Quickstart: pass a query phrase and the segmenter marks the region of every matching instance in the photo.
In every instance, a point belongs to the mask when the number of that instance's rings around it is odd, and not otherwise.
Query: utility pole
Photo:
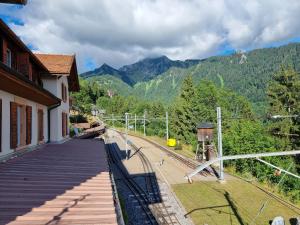
[[[218,135],[218,156],[219,158],[223,157],[222,140],[222,125],[221,112],[221,108],[219,107],[217,107],[217,119]],[[222,181],[224,180],[223,162],[223,161],[224,160],[220,160],[219,171],[219,180]]]
[[[168,112],[166,112],[166,135],[167,141],[169,138],[169,134],[168,121]]]
[[[125,130],[126,136],[125,141],[126,141],[125,145],[126,155],[126,159],[128,159],[128,113],[125,113],[125,126],[126,126]]]
[[[143,121],[144,131],[144,136],[146,136],[146,127],[145,124],[146,126],[145,121],[145,116],[146,118],[145,113],[144,111]]]
[[[137,123],[136,113],[135,115],[135,134],[136,132],[136,121]]]

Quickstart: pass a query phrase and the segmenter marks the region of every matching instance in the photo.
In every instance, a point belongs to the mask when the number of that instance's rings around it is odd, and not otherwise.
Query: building
[[[6,155],[23,149],[45,143],[49,141],[60,142],[68,137],[69,91],[78,91],[79,87],[75,56],[57,55],[35,55],[1,19],[0,21],[0,129],[0,156]]]
[[[75,92],[79,90],[79,85],[77,69],[75,57],[74,55],[61,55],[39,54],[35,54],[40,61],[45,65],[49,72],[42,75],[42,79],[45,89],[46,89],[56,96],[61,98],[61,105],[50,111],[50,142],[59,142],[63,140],[69,134],[68,127],[68,121],[70,108],[69,95],[69,91]]]

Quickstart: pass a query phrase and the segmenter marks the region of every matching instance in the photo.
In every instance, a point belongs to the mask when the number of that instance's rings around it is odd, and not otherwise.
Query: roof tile
[[[71,71],[72,66],[74,59],[74,55],[65,55],[47,54],[35,54],[38,59],[44,64],[51,74],[65,74],[69,75]]]

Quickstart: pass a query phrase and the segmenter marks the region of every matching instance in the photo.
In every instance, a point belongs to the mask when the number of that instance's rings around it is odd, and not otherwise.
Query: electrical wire
[[[250,224],[251,225],[255,224],[256,219],[260,216],[267,206],[267,205],[271,199],[271,197],[269,197],[262,205],[257,214],[253,219]],[[279,186],[282,182],[284,178],[285,178],[287,174],[285,173],[280,180],[275,186],[275,188]],[[287,170],[288,172],[291,168],[293,164],[293,163],[292,161]]]

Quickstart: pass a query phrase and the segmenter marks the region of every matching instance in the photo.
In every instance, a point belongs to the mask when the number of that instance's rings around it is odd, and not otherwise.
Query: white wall
[[[43,109],[44,113],[44,142],[48,141],[47,115],[47,107],[34,102],[11,94],[0,90],[0,97],[2,100],[2,125],[1,130],[2,128],[2,152],[0,152],[0,156],[10,153],[14,151],[14,149],[10,149],[10,102],[16,102],[25,105],[31,106],[32,108],[32,133],[31,138],[32,136],[31,144],[27,146],[34,146],[38,144],[38,136],[37,113],[37,109]]]
[[[67,92],[67,101],[65,102],[61,101],[61,105],[50,112],[50,141],[53,142],[59,142],[67,138],[62,136],[62,112],[68,113],[69,115],[69,92]],[[49,91],[57,97],[61,99],[62,95],[61,85],[63,82],[67,89],[68,91],[68,81],[67,76],[54,76],[53,74],[53,77],[43,79],[43,87],[47,90]]]

